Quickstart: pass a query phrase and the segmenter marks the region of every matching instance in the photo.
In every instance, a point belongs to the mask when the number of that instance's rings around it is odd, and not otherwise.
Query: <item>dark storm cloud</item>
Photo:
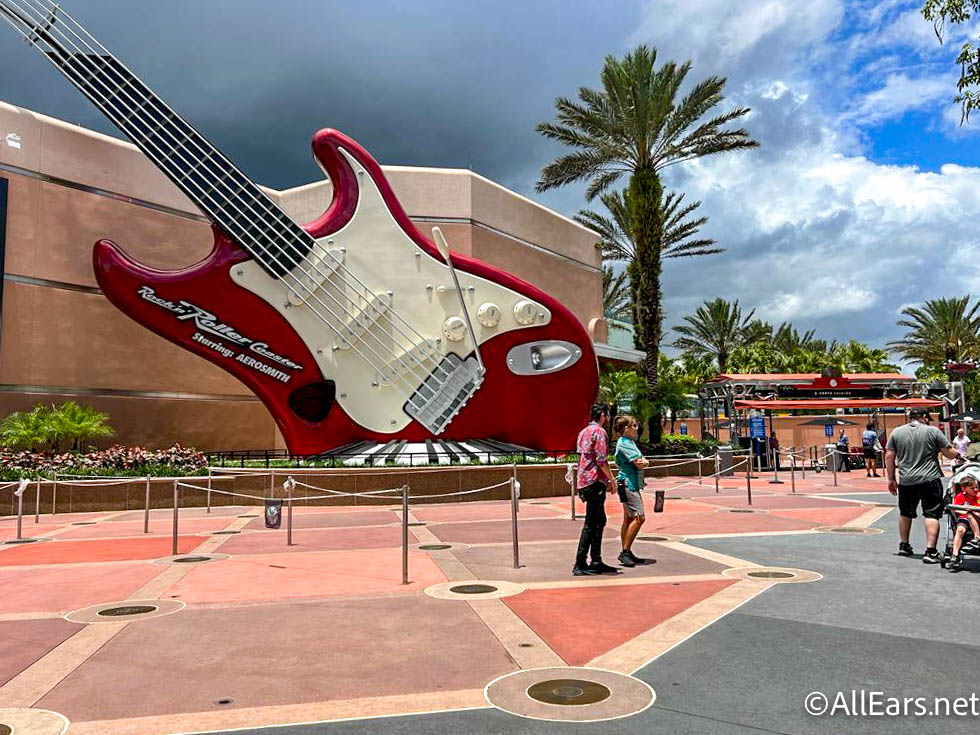
[[[336,127],[360,141],[381,163],[469,168],[527,194],[540,168],[557,150],[533,131],[535,123],[552,118],[554,97],[574,94],[580,84],[595,85],[604,54],[619,53],[636,22],[638,3],[543,2],[464,3],[434,0],[411,2],[259,2],[252,0],[132,2],[97,0],[63,3],[76,18],[168,102],[261,183],[280,188],[304,183],[320,176],[309,155],[309,139],[319,127]],[[0,47],[0,99],[64,119],[118,135],[87,102],[4,26]]]

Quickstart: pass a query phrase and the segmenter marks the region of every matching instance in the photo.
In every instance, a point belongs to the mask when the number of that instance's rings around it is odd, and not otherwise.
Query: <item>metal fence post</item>
[[[697,454],[697,465],[698,481],[698,485],[702,485],[702,470],[701,463],[702,457],[699,451]]]
[[[150,476],[146,476],[145,499],[144,524],[144,533],[149,534],[150,501],[151,485],[151,480]]]
[[[519,484],[515,479],[511,478],[510,483],[511,504],[512,512],[512,537],[513,549],[514,569],[520,569],[519,558],[518,525],[518,494]]]
[[[747,495],[748,505],[752,506],[751,483],[751,473],[747,471],[746,475],[746,479]],[[748,467],[751,467],[751,456],[750,454],[748,465]]]
[[[179,485],[177,480],[174,480],[173,507],[173,523],[172,556],[178,556],[178,521],[179,499]]]
[[[408,575],[408,524],[409,502],[409,486],[405,484],[402,488],[402,584],[406,586],[409,582]]]
[[[790,456],[791,460],[791,493],[795,495],[795,471],[796,467],[795,465],[796,457],[795,452],[791,452]]]
[[[28,482],[27,480],[22,480],[18,489],[15,493],[18,499],[18,506],[16,528],[16,537],[18,540],[22,539],[22,527],[23,505],[23,495],[26,490]]]
[[[52,516],[56,515],[56,511],[57,489],[58,485],[57,476],[56,472],[53,483],[52,502],[52,509],[51,514]]]
[[[284,484],[284,487],[287,492],[287,546],[292,546],[293,515],[292,492],[294,483],[293,479],[290,475]]]
[[[771,448],[771,452],[773,459],[773,479],[768,484],[784,484],[784,482],[779,479],[778,475],[779,453],[779,449],[775,448]]]
[[[575,503],[577,491],[577,467],[572,467],[572,478],[570,494],[571,510],[571,519],[576,521],[576,508]]]
[[[720,455],[716,447],[715,460],[715,471],[714,476],[716,493],[720,493]]]
[[[518,483],[517,476],[516,462],[513,465],[513,478],[512,476],[513,483]],[[517,512],[519,512],[519,506],[518,504]]]
[[[807,459],[809,456],[809,447],[808,450],[808,457],[803,459],[801,466],[802,476],[802,477],[805,481],[806,478],[806,463]]]
[[[833,483],[834,487],[838,487],[837,466],[837,452],[836,448],[831,450],[831,454],[832,462],[831,462],[833,474]]]
[[[38,477],[36,487],[36,496],[35,519],[35,524],[39,524],[40,506],[41,483],[41,479],[42,478]]]
[[[211,513],[211,499],[212,477],[212,471],[210,467],[208,469],[207,493],[206,495],[207,499],[206,504],[206,513],[209,514]]]

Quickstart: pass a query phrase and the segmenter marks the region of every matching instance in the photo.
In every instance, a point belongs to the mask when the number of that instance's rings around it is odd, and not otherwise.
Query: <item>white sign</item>
[[[21,143],[21,138],[18,134],[14,133],[8,133],[5,137],[6,144],[11,148],[20,149],[22,148]]]

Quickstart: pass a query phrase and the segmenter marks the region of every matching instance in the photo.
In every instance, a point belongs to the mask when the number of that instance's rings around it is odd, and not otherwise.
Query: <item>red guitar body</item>
[[[93,256],[95,275],[104,295],[130,318],[163,337],[228,370],[260,398],[273,416],[292,454],[312,455],[363,439],[385,442],[394,439],[423,441],[434,436],[414,420],[395,434],[368,431],[352,420],[337,401],[322,420],[312,422],[299,416],[290,400],[296,391],[332,379],[322,374],[309,348],[278,311],[263,299],[233,282],[228,271],[234,265],[252,257],[216,227],[214,249],[204,260],[181,270],[165,271],[149,268],[130,258],[121,248],[106,239],[95,244]],[[438,438],[452,440],[489,438],[544,450],[572,450],[577,432],[587,420],[589,407],[596,394],[598,381],[596,357],[587,333],[576,317],[558,301],[531,285],[475,259],[452,254],[455,268],[503,285],[549,308],[552,318],[548,324],[509,331],[493,337],[481,345],[486,372],[484,382]],[[378,164],[359,144],[335,130],[322,130],[313,138],[313,153],[332,181],[334,193],[330,206],[320,218],[304,227],[317,239],[337,231],[355,215],[358,192],[356,178],[340,148],[349,152],[375,181],[394,219],[419,248],[438,257],[436,246],[414,226],[395,197]],[[284,383],[194,340],[195,321],[176,319],[173,313],[139,294],[149,286],[156,298],[173,304],[190,302],[238,332],[263,343],[298,365],[294,380]],[[506,355],[513,346],[537,340],[564,340],[582,349],[582,358],[566,369],[542,375],[516,375],[506,366]],[[338,395],[344,386],[336,385]]]

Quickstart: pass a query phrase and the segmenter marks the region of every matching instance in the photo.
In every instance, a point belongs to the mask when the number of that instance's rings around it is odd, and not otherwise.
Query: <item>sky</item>
[[[667,331],[706,299],[722,296],[776,325],[785,320],[824,339],[857,339],[879,347],[903,334],[896,322],[903,308],[926,299],[970,294],[980,274],[980,235],[974,221],[980,206],[980,119],[963,127],[954,97],[958,71],[953,60],[965,33],[977,37],[980,24],[953,30],[943,46],[919,12],[921,0],[514,0],[474,3],[443,0],[282,0],[272,3],[250,0],[64,0],[63,5],[155,91],[259,183],[281,189],[322,178],[310,156],[309,141],[315,130],[332,126],[354,137],[383,164],[469,168],[568,216],[587,206],[581,185],[540,194],[533,191],[539,172],[563,150],[534,131],[536,123],[553,120],[556,96],[574,97],[581,86],[598,87],[603,59],[644,43],[657,48],[658,59],[691,60],[690,82],[714,75],[727,77],[726,98],[717,110],[749,106],[743,123],[761,147],[666,168],[664,186],[702,203],[699,212],[710,218],[703,231],[727,250],[718,256],[666,261],[663,278]],[[33,50],[0,25],[0,99],[110,134],[120,134]]]

